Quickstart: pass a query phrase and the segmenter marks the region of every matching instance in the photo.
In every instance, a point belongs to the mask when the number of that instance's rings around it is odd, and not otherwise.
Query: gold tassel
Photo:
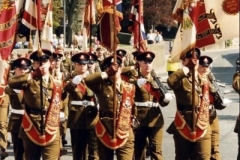
[[[38,46],[38,57],[42,57],[42,50],[40,44]]]

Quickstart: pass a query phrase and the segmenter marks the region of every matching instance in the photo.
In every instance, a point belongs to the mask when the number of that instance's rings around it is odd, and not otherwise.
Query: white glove
[[[224,98],[223,101],[222,105],[227,107],[228,106],[230,105],[232,101],[230,99],[226,98]]]
[[[137,84],[140,88],[141,87],[146,83],[146,79],[144,78],[140,78],[137,80]]]
[[[166,93],[165,95],[164,102],[167,103],[173,99],[173,94],[169,93]]]
[[[60,112],[60,122],[64,122],[66,120],[64,112]]]
[[[20,93],[21,91],[22,90],[14,89],[12,90],[16,93]]]
[[[82,76],[78,75],[74,77],[72,81],[72,83],[76,85],[80,83],[82,79]]]

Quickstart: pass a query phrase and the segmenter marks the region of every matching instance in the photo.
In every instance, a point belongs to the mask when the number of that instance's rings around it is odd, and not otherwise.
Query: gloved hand
[[[187,67],[191,70],[195,68],[193,67],[195,67],[197,63],[197,59],[192,58],[190,59],[189,60],[189,61],[187,65],[185,66]]]
[[[39,67],[34,71],[32,73],[32,78],[35,79],[40,79],[43,75]]]
[[[228,107],[231,103],[232,101],[229,99],[228,98],[224,98],[223,101],[222,105]]]
[[[137,80],[137,84],[140,88],[141,87],[146,83],[146,79],[144,78],[140,78]]]
[[[60,122],[65,122],[66,120],[66,118],[64,112],[60,112],[60,116],[59,119],[60,117]]]
[[[110,66],[109,67],[106,72],[108,76],[109,77],[113,76],[117,73],[118,69],[118,64],[116,63],[114,64],[113,64]]]
[[[12,90],[16,93],[20,93],[22,91],[18,89],[14,89]]]
[[[173,94],[169,93],[167,93],[166,92],[165,97],[163,101],[166,103],[167,103],[173,99]]]
[[[72,79],[72,83],[75,85],[79,84],[81,82],[82,78],[82,76],[78,75],[76,76]]]

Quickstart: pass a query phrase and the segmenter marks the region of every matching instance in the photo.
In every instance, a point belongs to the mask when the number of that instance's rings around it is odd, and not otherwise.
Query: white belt
[[[12,109],[11,108],[11,113],[23,115],[25,110],[21,109],[22,110]]]
[[[93,106],[96,104],[92,101],[82,100],[84,101],[71,101],[72,106],[73,105],[77,105],[88,106]]]
[[[159,103],[148,101],[146,102],[135,102],[136,107],[137,106],[144,107],[159,107]]]

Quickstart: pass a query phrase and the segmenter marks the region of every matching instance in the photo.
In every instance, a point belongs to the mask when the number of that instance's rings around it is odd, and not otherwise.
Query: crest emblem
[[[239,4],[238,0],[224,0],[222,3],[222,8],[225,13],[229,15],[236,15],[238,13],[239,9]]]
[[[131,104],[130,97],[126,97],[124,104],[125,107],[127,108],[131,107]]]

